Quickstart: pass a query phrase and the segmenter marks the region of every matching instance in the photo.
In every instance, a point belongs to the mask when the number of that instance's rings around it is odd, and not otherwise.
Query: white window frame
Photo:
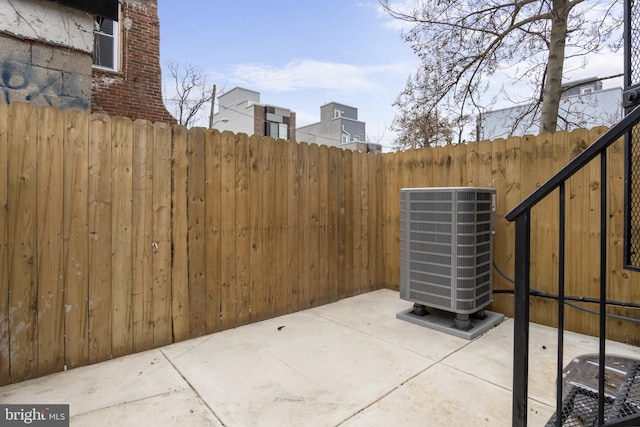
[[[95,40],[97,33],[104,37],[111,38],[113,43],[113,68],[108,66],[100,65],[93,63],[92,66],[98,69],[112,71],[119,71],[120,61],[119,62],[120,52],[120,30],[119,21],[110,20],[109,18],[102,18],[105,20],[109,19],[113,24],[113,35],[100,32],[97,26],[97,22],[95,22],[94,37],[94,50],[96,45]]]
[[[589,95],[593,93],[594,92],[593,88],[594,90],[593,86],[585,86],[580,89],[580,95]]]
[[[289,139],[288,132],[288,125],[284,123],[279,123],[278,130],[278,138],[284,139],[287,140]]]

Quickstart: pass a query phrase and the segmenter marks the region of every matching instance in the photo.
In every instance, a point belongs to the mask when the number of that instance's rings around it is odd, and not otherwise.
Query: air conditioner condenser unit
[[[401,188],[400,227],[400,298],[414,303],[414,307],[430,307],[456,314],[456,327],[467,330],[470,326],[469,316],[479,312],[492,302],[493,256],[493,238],[496,222],[496,194],[494,188],[460,187],[435,187],[431,188]]]

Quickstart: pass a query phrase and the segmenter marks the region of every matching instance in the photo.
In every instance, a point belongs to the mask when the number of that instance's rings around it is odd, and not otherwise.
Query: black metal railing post
[[[557,365],[556,369],[557,373],[556,382],[556,408],[562,408],[563,392],[563,362],[564,354],[563,350],[564,346],[564,317],[565,285],[565,215],[566,211],[565,196],[565,184],[563,181],[559,186],[559,224],[558,257],[559,261],[558,270],[558,338],[557,343],[558,347],[557,356]],[[556,427],[561,427],[563,419],[561,412],[557,410],[556,423]]]
[[[512,423],[513,427],[526,427],[527,423],[529,336],[529,315],[530,279],[530,210],[526,210],[516,219],[515,228],[515,238],[516,242],[515,255],[515,287],[514,320],[514,350],[513,373],[513,409]]]

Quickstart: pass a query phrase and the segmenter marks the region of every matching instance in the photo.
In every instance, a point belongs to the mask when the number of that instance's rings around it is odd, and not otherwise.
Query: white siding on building
[[[611,126],[618,122],[623,116],[622,105],[622,91],[619,87],[594,92],[588,95],[576,95],[563,98],[560,104],[560,115],[569,119],[570,123],[566,123],[560,118],[558,122],[558,128],[564,130],[571,130],[577,128],[592,128],[596,126]],[[523,105],[484,113],[479,121],[480,140],[490,140],[512,136],[521,136],[525,134],[539,134],[539,113],[534,117],[528,116],[518,124],[517,119],[529,106]]]

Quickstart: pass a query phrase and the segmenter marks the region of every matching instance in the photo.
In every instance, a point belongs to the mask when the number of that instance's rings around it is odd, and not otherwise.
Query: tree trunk
[[[549,43],[549,53],[547,67],[546,78],[544,83],[540,127],[540,132],[555,132],[557,127],[559,106],[561,95],[562,79],[565,54],[565,48],[567,33],[567,25],[568,17],[571,6],[567,0],[553,0],[553,6],[550,38]]]

